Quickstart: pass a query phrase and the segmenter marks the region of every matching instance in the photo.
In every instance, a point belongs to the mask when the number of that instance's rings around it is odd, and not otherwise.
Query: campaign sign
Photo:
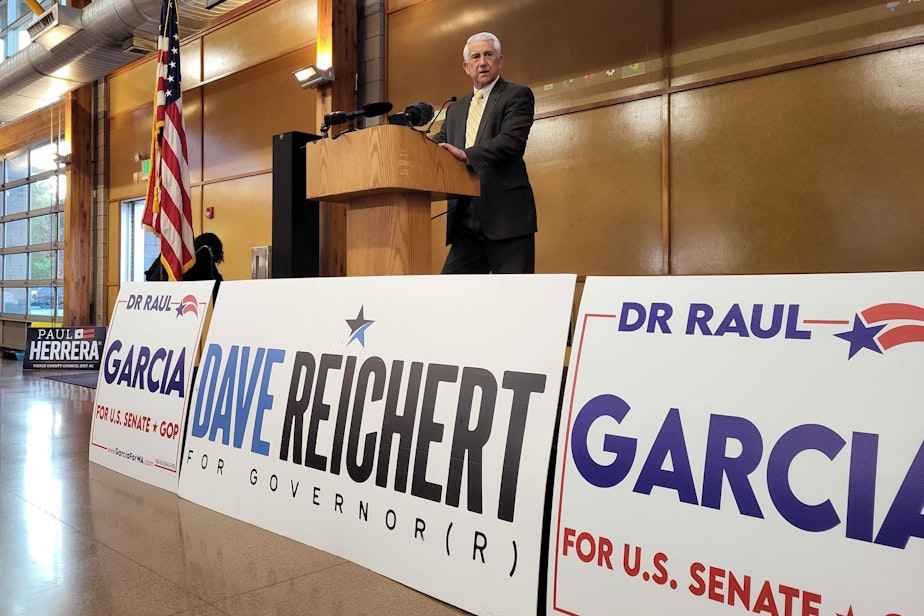
[[[575,331],[560,427],[549,548],[548,613],[586,615],[912,616],[922,613],[924,557],[924,273],[889,274],[626,278],[588,278]]]
[[[190,408],[178,495],[204,506],[343,557],[449,603],[478,614],[536,614],[537,608],[544,500],[563,371],[564,353],[575,279],[573,275],[542,276],[426,276],[233,281],[222,283],[220,300],[212,317]]]
[[[91,326],[87,327],[37,327],[31,326],[27,329],[26,346],[23,361],[23,369],[55,369],[98,370],[106,337],[106,327]]]
[[[123,283],[110,322],[109,333],[103,353],[90,436],[89,459],[118,472],[173,492],[177,490],[181,443],[186,405],[192,381],[194,363],[211,298],[214,281]]]

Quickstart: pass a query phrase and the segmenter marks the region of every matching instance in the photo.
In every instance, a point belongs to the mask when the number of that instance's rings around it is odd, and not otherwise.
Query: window
[[[160,248],[158,239],[153,233],[143,228],[141,224],[145,203],[144,198],[121,202],[121,255],[120,282],[144,281],[144,272],[160,254]]]
[[[16,248],[26,246],[26,234],[28,219],[20,219],[22,220],[11,221],[4,224],[4,248]]]
[[[47,171],[52,171],[56,169],[56,164],[53,157],[57,154],[57,143],[49,143],[32,150],[30,154],[30,175],[37,175]]]
[[[55,213],[41,216],[37,216],[29,219],[30,227],[30,244],[49,244],[53,242],[57,239],[57,230],[54,224]]]
[[[0,287],[3,291],[0,313],[6,319],[36,321],[54,321],[63,317],[64,210],[65,176],[51,157],[57,152],[57,143],[45,143],[0,157]]]
[[[6,209],[4,213],[8,215],[26,212],[28,208],[28,185],[23,185],[18,187],[10,189],[6,191]]]
[[[27,262],[27,254],[22,253],[18,254],[13,254],[5,255],[4,262],[4,279],[10,281],[22,281],[26,280]]]
[[[15,315],[24,315],[26,311],[26,288],[3,288],[3,304],[2,308],[3,312]]]
[[[24,153],[8,158],[5,165],[6,169],[5,182],[8,183],[27,178],[28,172],[28,151]]]

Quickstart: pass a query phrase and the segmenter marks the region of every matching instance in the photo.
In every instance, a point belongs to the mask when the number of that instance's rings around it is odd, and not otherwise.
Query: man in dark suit
[[[441,273],[535,273],[535,233],[537,229],[535,201],[523,157],[534,114],[534,95],[528,87],[507,82],[500,77],[503,61],[500,42],[492,33],[480,33],[470,37],[463,51],[463,68],[472,80],[475,90],[451,106],[440,131],[432,139],[480,175],[481,196],[452,199],[448,202],[447,243],[452,245]]]

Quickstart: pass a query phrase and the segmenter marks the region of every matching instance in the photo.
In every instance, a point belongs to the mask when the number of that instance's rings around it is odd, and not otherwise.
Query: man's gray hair
[[[484,40],[488,40],[492,42],[496,54],[499,58],[501,55],[501,44],[498,38],[490,32],[481,32],[470,37],[465,44],[463,51],[463,60],[468,63],[469,59],[469,45],[475,41]]]

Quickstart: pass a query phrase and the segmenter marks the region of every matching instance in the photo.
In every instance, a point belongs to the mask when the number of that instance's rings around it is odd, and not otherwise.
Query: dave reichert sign
[[[560,429],[550,540],[548,595],[549,614],[618,615],[912,616],[924,613],[924,411],[924,273],[730,277],[588,278],[576,327]]]
[[[179,494],[187,499],[346,558],[442,600],[478,614],[536,614],[544,500],[575,278],[572,274],[548,276],[421,276],[224,282],[211,324],[191,402]]]
[[[90,460],[132,477],[174,492],[177,488],[180,450],[186,403],[191,385],[194,362],[211,298],[214,281],[152,282],[123,284],[114,308],[102,361],[91,429],[89,455]]]

